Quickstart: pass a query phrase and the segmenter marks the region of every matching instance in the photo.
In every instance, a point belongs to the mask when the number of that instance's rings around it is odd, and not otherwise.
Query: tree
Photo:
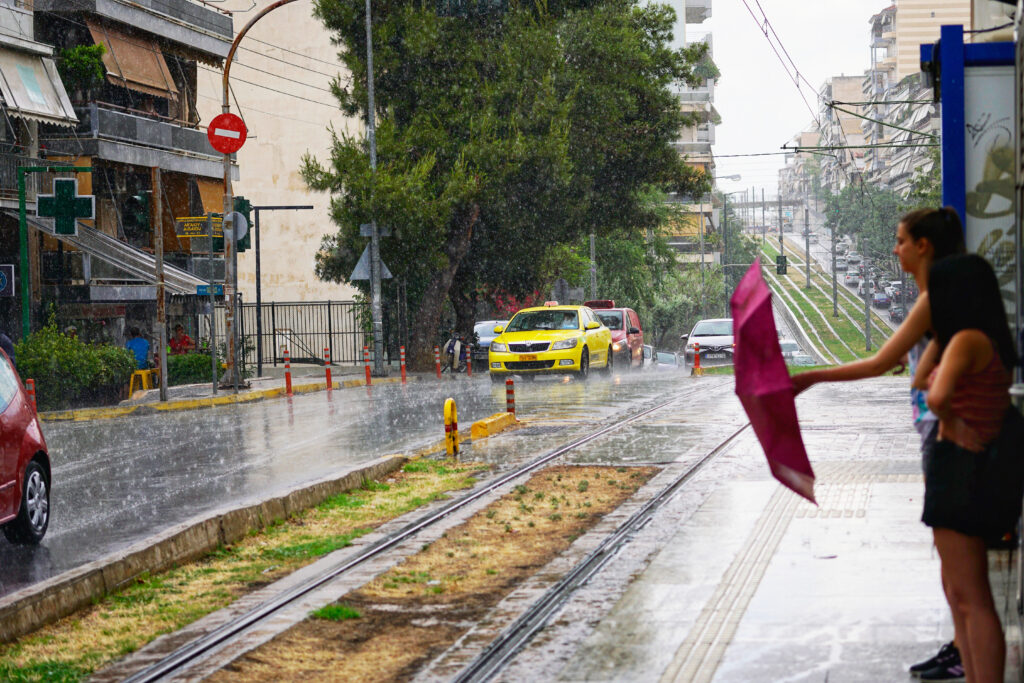
[[[367,239],[358,237],[358,225],[373,218],[392,227],[393,237],[382,240],[381,255],[393,273],[405,281],[413,316],[410,362],[415,368],[428,365],[445,300],[451,298],[463,332],[468,331],[476,298],[501,292],[518,297],[547,285],[553,273],[553,254],[592,231],[604,235],[639,235],[654,219],[641,191],[651,184],[692,190],[701,182],[681,161],[670,145],[685,121],[668,87],[674,80],[694,80],[690,67],[705,53],[704,45],[675,52],[667,47],[675,15],[665,6],[641,6],[630,0],[582,0],[524,7],[480,4],[460,17],[439,17],[435,7],[401,0],[378,0],[373,9],[379,167],[371,174],[363,138],[335,132],[329,162],[306,157],[303,172],[310,187],[332,193],[331,216],[338,231],[325,237],[317,261],[317,276],[334,281],[346,280]],[[365,115],[366,89],[364,4],[353,0],[319,0],[315,10],[341,47],[341,57],[353,76],[351,84],[334,81],[332,88],[344,113]]]
[[[872,262],[883,267],[891,273],[897,273],[898,265],[892,253],[896,225],[907,209],[905,202],[895,192],[878,188],[872,185],[847,185],[839,194],[830,196],[826,205],[826,225],[838,233],[855,237],[862,254]]]

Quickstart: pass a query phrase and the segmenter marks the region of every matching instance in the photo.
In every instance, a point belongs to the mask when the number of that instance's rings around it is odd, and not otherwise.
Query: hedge
[[[55,410],[118,403],[135,367],[135,360],[132,351],[111,345],[90,345],[82,342],[76,337],[67,336],[58,331],[53,323],[33,333],[16,345],[17,370],[23,380],[31,379],[35,381],[38,410]]]

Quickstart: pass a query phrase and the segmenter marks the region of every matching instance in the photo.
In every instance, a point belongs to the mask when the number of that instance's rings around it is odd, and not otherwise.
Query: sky
[[[713,147],[719,188],[727,192],[755,187],[758,197],[763,186],[768,196],[775,195],[778,169],[784,165],[784,156],[731,158],[724,155],[780,151],[780,146],[811,124],[812,118],[795,85],[742,0],[713,0],[711,17],[702,24],[687,26],[687,39],[693,41],[708,32],[712,33],[714,58],[722,74],[716,87],[714,104],[723,122],[716,127],[716,141]],[[833,75],[862,74],[870,65],[869,38],[869,18],[892,3],[885,0],[745,0],[759,17],[758,1],[798,71],[816,88]],[[816,92],[801,80],[802,91],[810,104],[817,112]],[[734,181],[720,177],[740,173],[742,180]],[[681,1],[672,2],[680,16]]]

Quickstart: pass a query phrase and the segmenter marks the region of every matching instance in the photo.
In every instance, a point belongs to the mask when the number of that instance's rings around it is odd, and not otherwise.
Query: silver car
[[[695,350],[699,344],[700,361],[702,366],[718,365],[731,365],[733,361],[734,346],[733,329],[733,320],[729,318],[701,320],[697,322],[689,334],[685,334],[680,337],[685,343],[685,361],[687,365],[693,365]]]
[[[473,343],[472,354],[472,361],[474,365],[474,369],[488,369],[488,355],[490,344],[498,335],[493,331],[496,326],[507,326],[508,320],[477,321],[474,326],[474,334],[476,339]]]

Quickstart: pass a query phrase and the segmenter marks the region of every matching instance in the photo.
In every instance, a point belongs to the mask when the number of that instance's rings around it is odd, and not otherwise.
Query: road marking
[[[241,132],[228,129],[218,128],[214,128],[214,134],[220,136],[235,139],[239,139],[241,136]]]
[[[714,593],[705,605],[691,630],[661,677],[661,683],[710,683],[736,630],[766,571],[802,499],[784,487],[778,487],[744,544],[745,551],[738,554],[723,576]]]

